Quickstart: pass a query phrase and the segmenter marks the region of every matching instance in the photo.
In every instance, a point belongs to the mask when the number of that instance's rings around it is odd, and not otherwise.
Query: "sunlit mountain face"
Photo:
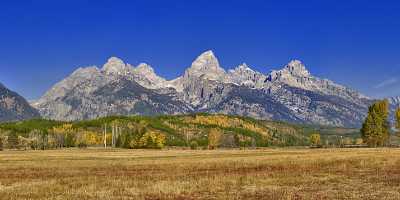
[[[226,71],[221,67],[218,59],[212,51],[206,51],[197,57],[181,76],[171,80],[158,76],[150,65],[143,63],[136,66],[127,63],[116,57],[112,57],[100,68],[95,66],[79,68],[69,76],[52,87],[43,97],[31,104],[39,111],[44,118],[60,120],[75,120],[90,119],[112,115],[143,115],[182,114],[200,112],[231,114],[271,120],[279,120],[291,122],[351,127],[359,127],[364,117],[371,99],[352,89],[335,83],[329,80],[313,76],[302,62],[298,60],[291,61],[279,70],[274,70],[267,74],[259,73],[246,64],[240,64],[236,68]]]

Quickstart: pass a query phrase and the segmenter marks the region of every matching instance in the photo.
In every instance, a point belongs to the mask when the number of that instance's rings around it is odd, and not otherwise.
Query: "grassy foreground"
[[[2,200],[11,199],[400,199],[400,149],[280,149],[246,150],[187,151],[179,150],[113,150],[91,149],[86,150],[70,149],[63,150],[35,151],[10,151],[0,152],[0,196]]]

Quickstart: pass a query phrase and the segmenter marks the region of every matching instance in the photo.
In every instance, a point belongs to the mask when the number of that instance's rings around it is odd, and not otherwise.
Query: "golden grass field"
[[[400,149],[285,149],[192,151],[188,150],[137,150],[67,149],[65,150],[31,151],[8,151],[0,152],[0,199],[113,199],[248,199],[400,199]]]

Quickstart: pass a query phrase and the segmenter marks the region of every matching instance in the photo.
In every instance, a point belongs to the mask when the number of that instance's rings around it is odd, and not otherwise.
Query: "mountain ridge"
[[[40,116],[39,112],[29,105],[28,101],[26,100],[21,96],[15,92],[7,88],[1,83],[0,84],[0,122],[4,122],[24,120],[36,118],[40,118]]]
[[[156,74],[154,70],[150,65],[142,63],[135,67],[116,57],[110,57],[101,69],[96,67],[80,68],[54,86],[33,105],[46,118],[62,120],[77,120],[114,114],[134,115],[147,113],[132,109],[137,102],[147,109],[154,110],[159,109],[163,112],[151,112],[158,114],[180,114],[194,112],[203,112],[236,114],[264,119],[277,119],[285,121],[297,121],[314,124],[342,126],[359,126],[364,117],[368,107],[372,100],[359,92],[326,79],[322,79],[312,75],[300,60],[292,60],[279,70],[272,70],[269,74],[264,74],[252,69],[246,64],[241,64],[233,69],[227,70],[220,66],[219,61],[213,51],[209,50],[199,55],[185,71],[182,75],[172,80],[168,80]],[[127,82],[145,88],[140,90],[137,86],[125,88],[122,96],[114,96],[113,102],[121,105],[107,106],[103,99],[109,98],[101,95],[99,91],[109,94],[116,88],[121,88]],[[88,104],[83,107],[93,107],[100,115],[76,115],[78,108],[82,108],[82,104]],[[155,99],[170,99],[170,107],[163,107],[163,103]],[[334,112],[347,117],[338,119]],[[71,99],[71,95],[75,99],[74,103],[64,100]],[[244,94],[263,98],[246,97]],[[119,114],[117,107],[124,107]],[[111,83],[115,88],[107,87]],[[96,96],[97,102],[93,101]],[[101,108],[107,110],[96,110]],[[351,108],[345,105],[352,105]],[[152,98],[142,98],[144,96]]]

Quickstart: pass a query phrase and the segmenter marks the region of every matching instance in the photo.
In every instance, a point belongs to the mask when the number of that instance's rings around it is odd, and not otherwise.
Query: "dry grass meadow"
[[[283,149],[194,151],[184,150],[113,150],[91,149],[84,150],[72,149],[65,150],[33,151],[8,151],[0,152],[0,199],[113,199],[240,199],[400,199],[400,149]]]

